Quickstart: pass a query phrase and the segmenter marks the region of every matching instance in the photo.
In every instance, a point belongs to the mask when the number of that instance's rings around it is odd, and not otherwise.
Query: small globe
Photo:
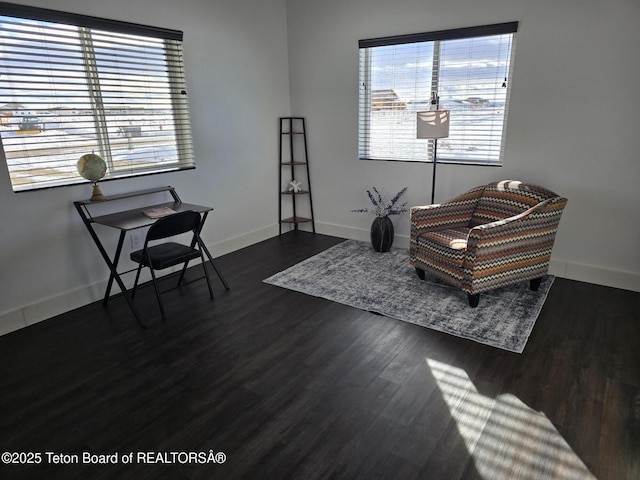
[[[104,177],[107,171],[107,166],[105,161],[98,155],[92,153],[83,155],[78,161],[77,166],[78,173],[84,178],[93,182],[97,182]]]

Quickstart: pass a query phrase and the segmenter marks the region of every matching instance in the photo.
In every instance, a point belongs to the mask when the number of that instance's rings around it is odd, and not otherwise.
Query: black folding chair
[[[192,211],[185,211],[166,216],[159,219],[148,229],[143,248],[130,254],[131,260],[139,264],[137,270],[134,286],[132,290],[131,299],[135,296],[142,267],[148,267],[151,273],[154,287],[163,321],[167,321],[155,272],[157,270],[162,270],[180,264],[184,265],[178,281],[178,287],[182,284],[188,262],[200,258],[201,260],[211,299],[213,299],[213,293],[203,253],[203,244],[199,234],[201,218],[199,213]],[[177,236],[191,231],[193,234],[191,244],[187,245],[172,241],[155,244],[156,241]],[[150,242],[155,242],[151,246]]]

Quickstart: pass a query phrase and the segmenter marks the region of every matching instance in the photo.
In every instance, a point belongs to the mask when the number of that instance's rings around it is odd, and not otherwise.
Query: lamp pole
[[[435,203],[435,190],[437,159],[437,143],[438,139],[448,137],[449,133],[449,128],[450,110],[438,110],[439,99],[435,92],[432,92],[431,106],[436,108],[434,109],[417,113],[417,121],[416,130],[418,139],[434,139],[433,156],[433,164],[432,185],[431,204]]]

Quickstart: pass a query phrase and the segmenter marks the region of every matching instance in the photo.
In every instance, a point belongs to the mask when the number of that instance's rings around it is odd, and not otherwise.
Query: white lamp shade
[[[449,136],[449,128],[450,110],[436,110],[432,111],[427,111],[417,112],[417,138],[422,139],[429,139],[444,138]]]

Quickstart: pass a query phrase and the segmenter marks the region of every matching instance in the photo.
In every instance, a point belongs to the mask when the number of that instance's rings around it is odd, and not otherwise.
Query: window
[[[451,110],[449,137],[438,141],[437,160],[441,162],[498,165],[502,163],[509,100],[511,68],[518,22],[420,34],[364,40],[360,40],[359,151],[359,158],[364,159],[418,161],[432,161],[433,140],[416,139],[416,111],[430,110],[433,91],[439,99],[440,108]]]
[[[195,168],[182,55],[182,32],[113,21],[30,7],[0,3],[0,134],[13,190],[22,191],[85,182],[77,172],[77,161],[84,154],[93,152],[103,157],[108,165],[107,179]]]

